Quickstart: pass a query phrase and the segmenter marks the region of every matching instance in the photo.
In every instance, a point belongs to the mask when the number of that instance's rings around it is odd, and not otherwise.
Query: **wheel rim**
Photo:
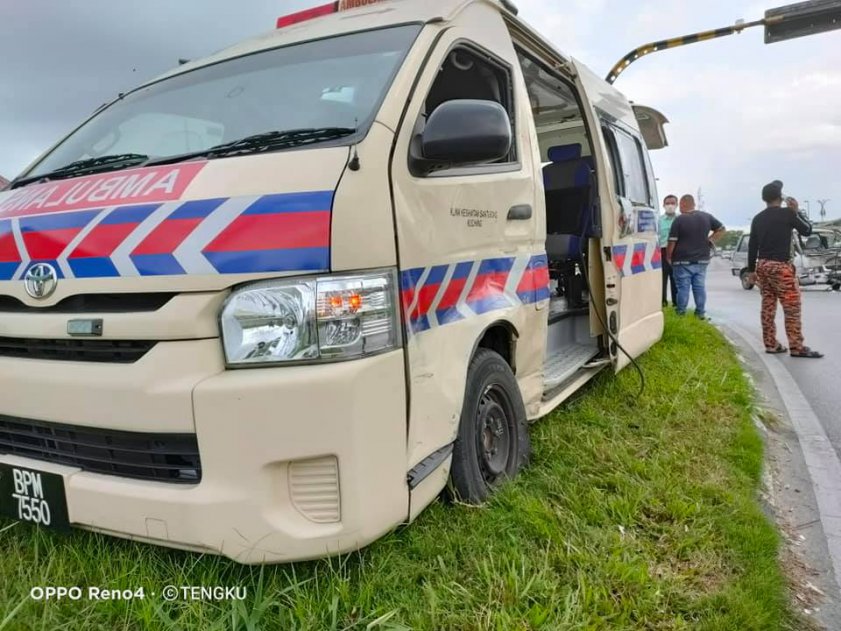
[[[487,483],[493,484],[507,471],[511,457],[511,451],[513,443],[513,432],[512,423],[513,415],[510,402],[504,390],[498,385],[493,384],[487,387],[480,398],[477,408],[478,446],[478,454],[483,477]]]

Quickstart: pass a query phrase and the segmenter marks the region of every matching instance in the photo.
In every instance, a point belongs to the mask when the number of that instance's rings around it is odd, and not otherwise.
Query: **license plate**
[[[0,463],[0,514],[19,520],[53,528],[69,528],[69,522],[63,476],[59,475],[6,464]]]

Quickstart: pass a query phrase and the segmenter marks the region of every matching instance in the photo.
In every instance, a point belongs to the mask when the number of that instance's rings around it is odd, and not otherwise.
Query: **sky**
[[[632,65],[615,83],[632,101],[654,107],[667,115],[670,146],[652,154],[660,195],[702,192],[704,207],[731,227],[743,227],[761,207],[760,188],[773,179],[782,179],[787,193],[809,203],[812,216],[818,217],[818,199],[827,199],[827,218],[841,217],[841,31],[765,46],[761,27],[738,35],[650,55]],[[274,27],[275,17],[321,3],[325,0],[147,0],[0,0],[0,174],[10,178],[21,172],[39,154],[105,102],[125,91],[176,66],[179,58],[196,59]],[[560,48],[603,76],[621,56],[643,43],[762,17],[765,10],[779,5],[781,0],[708,0],[702,3],[688,0],[516,0],[522,16]]]

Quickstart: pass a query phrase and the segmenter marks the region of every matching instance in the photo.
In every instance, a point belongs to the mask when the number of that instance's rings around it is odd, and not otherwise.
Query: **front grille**
[[[0,416],[0,452],[48,462],[78,467],[85,471],[136,479],[183,484],[197,484],[201,479],[201,467],[196,434],[151,433],[131,432],[48,423],[4,416]]]
[[[173,293],[125,293],[123,294],[82,294],[70,296],[51,306],[35,307],[27,305],[15,297],[6,295],[0,296],[0,312],[15,313],[27,312],[32,313],[112,313],[153,312],[161,308],[177,294]]]
[[[41,339],[0,337],[0,357],[8,357],[49,360],[112,363],[135,363],[156,345],[156,341],[67,339]]]

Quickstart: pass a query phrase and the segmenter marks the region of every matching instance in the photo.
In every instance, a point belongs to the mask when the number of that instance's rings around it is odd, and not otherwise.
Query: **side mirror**
[[[415,139],[410,167],[415,174],[427,174],[433,171],[452,167],[485,164],[505,158],[510,152],[512,144],[511,122],[505,109],[498,102],[466,99],[445,102],[435,109],[428,119],[422,134]]]

